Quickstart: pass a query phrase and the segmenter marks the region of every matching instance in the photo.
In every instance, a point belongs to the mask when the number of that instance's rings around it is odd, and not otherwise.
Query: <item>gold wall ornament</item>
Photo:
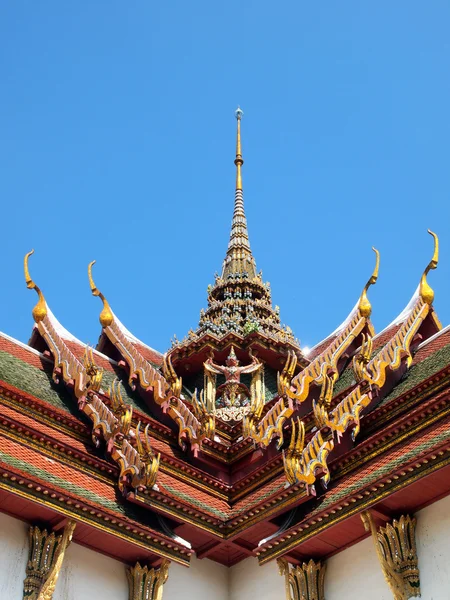
[[[359,310],[362,316],[367,318],[371,316],[372,309],[371,305],[367,297],[367,292],[370,286],[375,284],[378,278],[379,268],[379,251],[372,247],[372,249],[376,255],[376,262],[374,270],[372,274],[364,288],[359,301]]]
[[[24,272],[26,283],[28,289],[34,289],[38,295],[38,302],[34,307],[32,311],[32,316],[36,323],[37,323],[43,320],[47,314],[47,306],[42,292],[38,286],[33,281],[30,276],[28,265],[28,261],[30,256],[34,254],[34,250],[32,250],[26,254],[24,260]]]
[[[434,250],[433,255],[431,260],[427,266],[422,276],[420,283],[419,292],[422,299],[426,304],[431,305],[434,299],[434,291],[429,285],[427,281],[427,276],[430,270],[437,268],[439,256],[439,242],[438,237],[435,233],[428,229],[428,233],[433,237],[434,241]]]
[[[295,566],[290,565],[286,559],[277,559],[280,575],[285,576],[285,586],[286,600],[325,600],[324,593],[324,585],[326,568],[326,564],[321,562],[316,562],[312,559],[307,563],[301,565]]]
[[[109,304],[103,294],[99,291],[94,282],[92,275],[92,267],[96,262],[95,260],[88,264],[88,275],[91,291],[94,296],[98,296],[102,300],[103,308],[100,314],[99,318],[101,325],[105,328],[112,324],[114,318]]]
[[[50,533],[46,530],[31,526],[29,532],[29,555],[26,570],[26,577],[24,581],[24,587],[23,598],[27,600],[51,600],[53,595],[54,591],[64,558],[66,549],[70,543],[76,524],[72,521],[68,521],[64,529],[63,534],[57,535],[53,532]]]
[[[417,550],[416,551],[415,533],[416,519],[409,516],[402,515],[399,520],[394,520],[377,530],[370,511],[365,511],[360,515],[366,530],[370,531],[376,548],[378,558],[384,575],[393,595],[394,600],[407,600],[412,597],[420,597],[420,585]]]
[[[129,587],[129,600],[161,600],[163,595],[163,587],[167,580],[170,563],[168,560],[164,560],[158,569],[145,567],[142,567],[138,561],[135,566],[127,569],[127,576]]]

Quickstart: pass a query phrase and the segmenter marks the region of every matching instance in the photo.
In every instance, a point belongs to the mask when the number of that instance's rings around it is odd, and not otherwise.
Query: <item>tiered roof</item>
[[[129,333],[93,281],[92,262],[88,269],[91,292],[102,300],[100,341],[96,349],[87,347],[58,322],[28,271],[29,253],[25,259],[26,286],[37,291],[38,301],[33,310],[34,329],[28,346],[0,334],[1,473],[0,508],[27,520],[43,520],[60,528],[68,517],[78,522],[74,540],[126,561],[146,560],[155,565],[164,557],[186,564],[192,551],[229,565],[254,554],[262,563],[282,555],[292,562],[328,556],[366,535],[358,514],[369,507],[385,518],[400,509],[412,511],[450,491],[450,479],[444,476],[450,468],[450,331],[440,325],[433,308],[433,294],[426,277],[438,263],[438,241],[434,233],[434,254],[410,303],[390,325],[376,336],[370,318],[369,287],[377,281],[379,260],[348,319],[305,357],[289,329],[283,328],[250,249],[242,192],[241,113],[238,109],[235,205],[230,240],[222,271],[209,291],[207,308],[196,331],[162,355]],[[204,364],[224,365],[232,347],[241,365],[255,364],[255,376],[243,375],[239,383],[250,392],[227,421],[214,405],[215,391],[228,382],[219,374],[216,381]]]

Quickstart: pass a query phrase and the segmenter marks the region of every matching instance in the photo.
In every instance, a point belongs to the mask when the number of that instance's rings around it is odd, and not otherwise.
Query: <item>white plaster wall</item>
[[[426,600],[450,600],[450,495],[417,513],[416,542],[418,551],[422,598]],[[392,596],[381,572],[372,539],[369,538],[342,552],[328,560],[325,591],[326,600],[392,600]]]
[[[23,596],[23,583],[25,576],[25,570],[28,557],[28,526],[23,522],[0,513],[0,599],[22,600]]]
[[[88,549],[72,542],[66,552],[63,565],[52,600],[79,600],[83,599],[104,600],[128,600],[128,585],[125,564]]]
[[[416,540],[418,552],[422,598],[426,600],[450,600],[450,496],[447,497],[420,511],[415,515],[417,519]]]
[[[284,577],[280,576],[277,564],[274,560],[264,566],[259,566],[257,559],[250,557],[234,566],[230,570],[230,589],[229,600],[284,600],[285,596],[284,585]]]
[[[189,568],[176,564],[171,565],[169,571],[169,578],[164,587],[163,600],[229,600],[228,588],[229,586],[229,568],[207,559],[199,560],[192,556],[191,559],[191,564]]]
[[[392,596],[384,580],[378,560],[372,539],[368,538],[363,541],[332,557],[327,562],[327,569],[325,577],[325,600],[392,600]]]

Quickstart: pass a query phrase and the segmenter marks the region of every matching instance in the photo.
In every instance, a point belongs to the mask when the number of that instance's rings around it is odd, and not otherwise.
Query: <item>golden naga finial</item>
[[[434,299],[434,291],[429,285],[426,278],[430,270],[437,268],[439,256],[439,242],[438,237],[435,233],[428,229],[428,233],[434,238],[434,252],[431,260],[427,266],[421,278],[419,291],[422,299],[425,303],[431,305]]]
[[[374,270],[371,276],[365,286],[362,292],[359,303],[358,307],[361,315],[368,318],[371,314],[372,310],[372,307],[367,297],[367,292],[370,286],[376,283],[378,277],[379,269],[379,251],[373,247],[372,248],[376,255],[376,262]]]
[[[110,306],[108,302],[104,296],[98,289],[95,285],[92,275],[92,267],[96,262],[94,259],[88,266],[88,274],[90,286],[93,295],[100,297],[103,303],[103,308],[100,314],[99,318],[101,325],[105,328],[112,324],[113,319],[113,315]]]
[[[242,157],[241,144],[241,131],[240,127],[241,119],[244,114],[242,110],[238,107],[235,114],[237,121],[237,128],[236,151],[236,157],[234,162],[237,168],[236,175],[236,190],[242,190],[242,183],[241,168],[244,162]]]
[[[39,297],[38,301],[32,311],[32,315],[36,323],[43,320],[47,314],[47,306],[43,295],[40,289],[34,282],[31,278],[29,273],[28,264],[29,257],[34,254],[34,250],[32,250],[26,254],[24,260],[24,272],[26,283],[28,289],[35,289]]]
[[[305,427],[303,422],[297,417],[297,428],[295,420],[292,420],[292,427],[291,440],[288,448],[283,453],[283,457],[284,469],[287,480],[292,485],[298,482],[298,478],[297,476],[300,466],[300,461],[305,445]]]

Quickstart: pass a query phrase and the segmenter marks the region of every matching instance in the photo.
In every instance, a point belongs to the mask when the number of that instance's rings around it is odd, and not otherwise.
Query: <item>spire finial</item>
[[[236,190],[242,190],[242,185],[241,168],[244,162],[242,157],[241,142],[241,135],[240,124],[243,114],[244,114],[241,108],[238,106],[237,111],[236,109],[235,114],[237,121],[237,127],[236,150],[236,157],[234,162],[237,168],[236,175]]]

